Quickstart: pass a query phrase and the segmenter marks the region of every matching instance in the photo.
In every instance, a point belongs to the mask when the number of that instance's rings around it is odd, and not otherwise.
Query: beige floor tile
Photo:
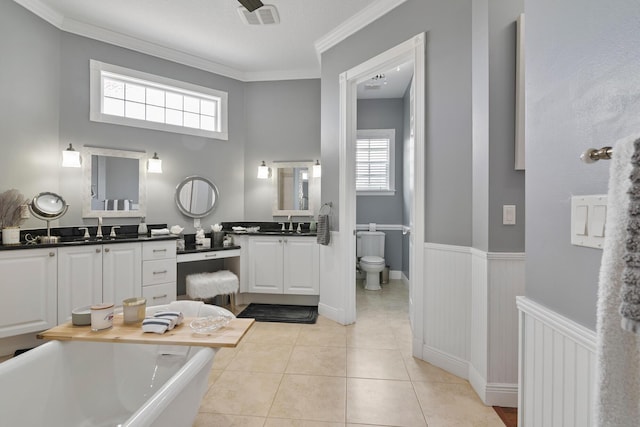
[[[304,420],[291,419],[275,418],[267,418],[266,422],[264,427],[345,427],[344,423],[337,423],[316,421]]]
[[[192,427],[263,427],[265,422],[265,418],[261,417],[241,416],[210,413],[199,413]]]
[[[433,382],[464,384],[468,384],[467,381],[429,363],[411,356],[406,356],[405,354],[404,360],[409,376],[412,381]]]
[[[211,369],[209,374],[208,381],[208,385],[211,386],[221,375],[224,371],[222,370],[215,369]]]
[[[243,342],[278,344],[288,344],[293,345],[295,343],[301,328],[300,324],[277,323],[271,322],[255,322],[247,335],[243,338]]]
[[[269,417],[332,422],[344,422],[345,414],[346,379],[338,377],[295,375],[285,374],[269,413]]]
[[[294,347],[285,372],[289,374],[320,375],[327,376],[335,376],[344,377],[346,374],[347,352],[345,347],[300,346]]]
[[[237,348],[222,348],[217,351],[214,358],[212,369],[225,369],[231,361],[235,356],[237,352],[239,347]]]
[[[321,315],[319,315],[314,326],[331,326],[343,328],[344,326],[332,320]]]
[[[425,420],[411,382],[406,381],[347,378],[347,423],[355,423],[394,426],[404,426],[411,427],[426,426]]]
[[[238,371],[225,371],[206,394],[200,407],[200,412],[210,412],[234,415],[266,416],[272,404],[282,378],[282,374],[236,372]]]
[[[379,332],[375,332],[355,330],[349,330],[347,333],[347,347],[379,349],[397,349],[398,347],[393,333],[389,330],[380,330]]]
[[[301,329],[295,345],[323,346],[340,347],[346,347],[346,341],[347,331],[345,327],[332,327],[323,327],[303,328]]]
[[[476,427],[503,427],[504,425],[493,409],[484,405],[468,383],[464,384],[433,383],[425,382],[414,382],[414,387],[429,427],[451,427],[455,426]]]
[[[262,343],[246,342],[238,351],[236,355],[226,368],[227,371],[262,372],[273,373],[283,373],[285,370],[293,349],[293,345],[270,344]]]
[[[347,348],[347,376],[351,378],[390,379],[401,380],[409,380],[409,378],[402,355],[399,350],[357,348]]]

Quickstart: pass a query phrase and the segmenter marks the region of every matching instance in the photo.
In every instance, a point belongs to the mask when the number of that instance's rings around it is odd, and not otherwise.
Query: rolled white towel
[[[142,325],[143,332],[151,332],[159,334],[162,334],[168,330],[172,322],[170,319],[164,318],[158,318],[153,317],[149,318],[144,318]]]
[[[151,234],[152,238],[154,236],[169,235],[170,233],[169,229],[165,228],[161,228],[163,229],[153,229],[151,230]]]
[[[155,318],[162,318],[171,320],[171,324],[169,330],[173,329],[176,326],[182,324],[184,317],[183,313],[178,311],[164,311],[153,314]]]

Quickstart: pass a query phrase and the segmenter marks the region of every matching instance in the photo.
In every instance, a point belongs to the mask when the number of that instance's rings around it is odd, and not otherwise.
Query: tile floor
[[[194,426],[325,427],[352,426],[504,427],[503,423],[491,407],[485,407],[473,391],[468,382],[411,356],[410,329],[408,319],[408,292],[402,281],[392,281],[379,292],[365,291],[359,282],[357,290],[357,323],[344,327],[320,316],[315,325],[269,323],[256,323],[236,349],[221,349],[216,356],[209,378],[209,388],[203,400]]]

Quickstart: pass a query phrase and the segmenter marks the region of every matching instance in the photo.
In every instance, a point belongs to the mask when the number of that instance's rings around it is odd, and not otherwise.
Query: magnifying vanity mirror
[[[275,197],[272,215],[277,216],[286,216],[290,215],[305,216],[313,215],[313,193],[317,179],[312,176],[312,170],[313,162],[279,162],[274,164],[274,175]]]
[[[218,188],[209,179],[199,176],[189,176],[182,181],[176,188],[175,199],[178,209],[186,216],[193,218],[202,218],[210,214],[215,208],[219,198]]]
[[[68,209],[68,205],[62,197],[57,194],[50,192],[42,192],[34,197],[29,204],[29,208],[34,216],[47,222],[47,236],[40,236],[39,239],[40,243],[57,243],[58,239],[58,236],[50,236],[50,221],[58,219],[66,213]]]
[[[130,151],[88,147],[84,147],[83,152],[83,217],[141,217],[146,216],[146,172],[145,167],[147,158],[146,153]]]

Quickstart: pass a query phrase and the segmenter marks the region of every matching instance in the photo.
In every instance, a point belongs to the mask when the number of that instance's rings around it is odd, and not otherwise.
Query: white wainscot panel
[[[517,304],[519,311],[519,371],[520,393],[519,398],[518,425],[522,427],[589,427],[593,425],[591,417],[591,404],[594,390],[596,353],[596,333],[525,297],[518,297]]]

